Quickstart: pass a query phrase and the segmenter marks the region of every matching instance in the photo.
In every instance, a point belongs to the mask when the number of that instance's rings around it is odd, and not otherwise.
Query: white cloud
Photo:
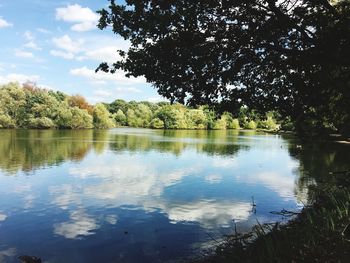
[[[52,50],[51,49],[50,54],[54,56],[59,57],[66,59],[74,59],[75,57],[73,53],[69,52],[67,52],[59,50]]]
[[[78,56],[74,58],[78,61],[82,61],[86,59],[86,57],[82,56]]]
[[[35,42],[35,38],[31,31],[27,30],[23,35],[23,36],[27,43],[23,45],[23,47],[28,48],[30,48],[36,50],[41,50],[41,49]]]
[[[141,90],[134,87],[119,87],[114,90],[120,93],[139,93],[143,92]]]
[[[160,96],[156,96],[154,97],[150,97],[145,100],[153,103],[168,101],[166,99]]]
[[[98,89],[93,91],[93,96],[87,98],[89,102],[95,104],[95,103],[109,101],[113,96],[113,92],[109,90],[103,89]],[[102,85],[106,83],[103,81],[96,81],[96,85]]]
[[[28,30],[26,31],[25,32],[23,35],[24,37],[27,41],[33,41],[35,38],[32,33],[32,32]]]
[[[11,82],[18,82],[22,84],[29,81],[30,82],[36,82],[38,81],[40,77],[37,75],[28,75],[12,73],[13,74],[10,74],[3,76],[0,75],[0,84],[5,84]]]
[[[27,42],[24,46],[26,48],[30,48],[35,50],[39,50],[43,49],[39,47],[34,41],[29,41],[31,42]]]
[[[113,63],[121,59],[121,58],[117,52],[118,48],[114,46],[107,46],[105,47],[104,47],[86,52],[85,55],[87,58],[95,60],[101,62]]]
[[[117,83],[121,85],[126,85],[144,83],[146,82],[144,78],[142,77],[137,78],[131,77],[129,78],[125,77],[125,73],[121,70],[117,70],[116,73],[112,74],[99,71],[99,72],[95,73],[95,71],[84,66],[85,67],[70,70],[70,74],[71,74],[75,76],[80,76],[88,79],[92,81],[112,81]],[[135,92],[139,92],[139,90],[134,88],[131,88],[127,91]]]
[[[73,53],[78,53],[82,51],[83,51],[82,44],[83,46],[84,40],[80,39],[73,41],[68,35],[64,35],[64,36],[57,38],[53,38],[52,40],[56,47],[68,52]]]
[[[52,32],[44,28],[37,28],[36,30],[41,33],[46,34],[51,34]]]
[[[0,28],[10,27],[14,25],[8,22],[4,19],[1,17],[0,18]]]
[[[29,58],[34,58],[34,57],[33,53],[21,50],[15,50],[15,55],[16,57]]]
[[[108,97],[112,95],[112,92],[111,92],[107,90],[100,90],[102,89],[94,91],[94,95],[102,97]]]
[[[96,24],[94,23],[88,22],[84,22],[82,23],[76,24],[71,27],[72,30],[74,31],[83,32],[92,30],[96,28]]]
[[[67,22],[74,23],[70,30],[82,32],[85,31],[89,31],[95,29],[99,18],[99,16],[89,8],[87,7],[83,7],[77,4],[73,4],[75,5],[68,5],[65,7],[56,9],[56,18],[57,20],[61,20]]]

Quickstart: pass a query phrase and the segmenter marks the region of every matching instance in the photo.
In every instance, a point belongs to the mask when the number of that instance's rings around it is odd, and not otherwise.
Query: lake
[[[238,231],[247,231],[258,222],[263,223],[288,220],[271,212],[284,210],[299,211],[308,200],[307,186],[329,178],[329,172],[350,169],[349,146],[329,143],[302,145],[292,137],[248,131],[173,131],[121,128],[106,131],[82,130],[77,131],[43,130],[0,130],[0,262],[18,262],[16,257],[20,255],[38,256],[45,262],[176,262],[204,253],[226,234],[233,233],[236,224]]]

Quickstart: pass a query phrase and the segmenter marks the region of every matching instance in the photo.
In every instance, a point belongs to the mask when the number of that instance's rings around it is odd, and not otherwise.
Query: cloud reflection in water
[[[94,234],[93,230],[97,230],[99,226],[97,224],[95,219],[88,215],[87,215],[83,209],[81,209],[74,211],[70,212],[70,220],[66,222],[60,223],[54,225],[54,232],[55,234],[63,236],[68,239],[75,239],[80,236],[86,236]]]

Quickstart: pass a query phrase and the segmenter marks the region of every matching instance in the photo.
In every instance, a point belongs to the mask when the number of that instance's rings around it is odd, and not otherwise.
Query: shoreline
[[[310,186],[312,200],[309,205],[306,205],[300,212],[280,211],[287,216],[291,216],[291,220],[286,223],[258,224],[252,228],[251,232],[245,233],[236,233],[227,237],[223,244],[217,246],[214,255],[191,261],[197,263],[214,263],[237,262],[237,263],[264,262],[349,262],[350,256],[350,220],[349,216],[350,210],[350,171],[344,171],[342,172],[334,172],[330,174],[336,182],[331,186],[320,184],[316,186]]]

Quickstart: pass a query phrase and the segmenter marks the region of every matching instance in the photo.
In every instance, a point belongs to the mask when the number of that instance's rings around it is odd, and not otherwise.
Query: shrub
[[[46,117],[41,117],[37,118],[30,118],[29,121],[29,126],[30,128],[43,129],[47,129],[54,128],[56,127],[54,123],[50,118]]]
[[[221,118],[216,121],[215,121],[213,129],[220,130],[222,130],[226,129],[227,123],[226,118],[222,116]]]
[[[277,125],[275,121],[272,117],[268,117],[266,120],[260,121],[258,122],[257,127],[263,129],[271,130],[275,130],[277,129]]]
[[[127,125],[126,124],[126,117],[124,113],[121,109],[118,109],[116,113],[114,114],[114,118],[117,124],[121,126]]]
[[[237,119],[232,119],[232,121],[228,124],[228,128],[231,129],[240,129],[239,120]]]
[[[92,116],[88,114],[87,110],[83,110],[78,108],[79,107],[74,107],[71,109],[72,115],[72,119],[71,119],[69,124],[70,128],[75,129],[88,129],[93,128],[93,118]]]
[[[93,109],[93,119],[94,127],[98,129],[106,129],[115,127],[115,125],[114,121],[111,117],[111,115],[110,113],[103,104],[99,103],[95,105],[95,106]]]
[[[164,129],[164,122],[158,118],[154,118],[151,122],[150,125],[151,128],[158,129]]]
[[[246,129],[250,129],[255,130],[257,127],[256,123],[254,123],[256,122],[252,120],[248,122],[247,122],[244,127]]]
[[[9,115],[5,114],[0,114],[0,128],[14,128],[16,127],[16,123],[15,122]]]

